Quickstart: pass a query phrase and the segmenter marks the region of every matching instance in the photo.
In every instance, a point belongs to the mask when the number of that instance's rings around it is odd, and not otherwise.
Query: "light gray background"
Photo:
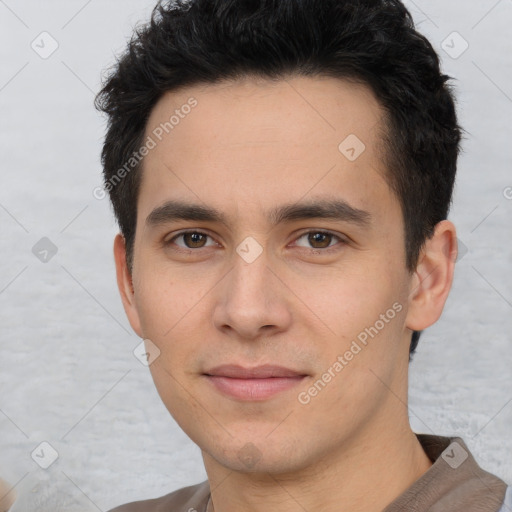
[[[111,244],[116,228],[107,200],[96,200],[91,192],[101,183],[99,156],[105,123],[91,104],[100,84],[101,71],[113,62],[115,53],[123,49],[135,23],[148,17],[154,2],[143,0],[51,0],[0,0],[0,138],[1,142],[0,249],[0,475],[16,486],[22,496],[14,510],[104,510],[126,501],[157,496],[206,479],[198,448],[182,433],[159,400],[148,371],[131,353],[139,343],[126,321],[116,289]],[[510,226],[512,218],[512,187],[512,142],[510,124],[512,113],[512,0],[417,0],[407,2],[419,26],[442,55],[444,71],[456,78],[460,120],[467,132],[450,219],[457,224],[459,238],[467,249],[457,264],[454,286],[441,321],[424,333],[411,367],[410,418],[416,432],[462,436],[482,466],[512,484],[512,239]],[[59,453],[55,463],[43,471],[30,455],[45,440]],[[60,45],[48,59],[42,59],[30,46],[46,30]],[[47,264],[36,258],[31,249],[43,237],[48,237],[59,250]],[[48,456],[48,449],[43,447],[36,454]],[[465,41],[470,45],[459,57]]]

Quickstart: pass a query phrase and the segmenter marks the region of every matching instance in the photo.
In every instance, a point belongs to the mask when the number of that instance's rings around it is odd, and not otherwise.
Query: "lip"
[[[250,368],[246,368],[242,366],[230,364],[218,366],[205,372],[206,375],[213,376],[217,376],[241,379],[249,379],[282,378],[304,376],[303,372],[293,370],[285,367],[268,364]]]
[[[290,389],[298,385],[307,375],[301,372],[275,365],[265,365],[251,368],[247,368],[236,365],[222,365],[211,369],[203,374],[207,379],[220,393],[239,400],[250,401],[260,401],[265,400],[279,393]]]

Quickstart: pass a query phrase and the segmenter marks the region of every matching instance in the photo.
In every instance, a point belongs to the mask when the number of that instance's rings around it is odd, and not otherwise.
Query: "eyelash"
[[[326,254],[339,249],[338,245],[344,245],[348,243],[346,239],[330,231],[324,230],[310,230],[300,234],[294,241],[297,241],[311,234],[318,234],[330,236],[338,240],[338,244],[330,245],[324,248],[302,247],[304,249],[309,249],[311,252],[315,252],[319,251]],[[175,240],[188,234],[197,234],[205,236],[213,240],[213,237],[207,233],[197,230],[186,230],[174,235],[171,239],[164,241],[164,245],[167,246],[174,244]],[[208,248],[206,247],[192,248],[177,246],[176,250],[188,252]]]

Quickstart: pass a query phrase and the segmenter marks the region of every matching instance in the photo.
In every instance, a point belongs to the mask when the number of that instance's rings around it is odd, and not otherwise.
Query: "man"
[[[399,1],[369,0],[191,0],[157,6],[150,25],[140,30],[106,82],[96,104],[107,114],[109,123],[103,151],[105,182],[121,229],[114,246],[118,283],[125,310],[134,331],[145,340],[146,355],[157,390],[172,416],[202,451],[208,481],[153,500],[118,507],[115,511],[264,511],[389,512],[402,510],[505,511],[506,483],[478,467],[462,439],[413,433],[407,415],[408,362],[421,332],[439,319],[451,286],[457,250],[455,227],[447,218],[452,195],[460,137],[452,94],[430,43],[415,31],[410,15]]]

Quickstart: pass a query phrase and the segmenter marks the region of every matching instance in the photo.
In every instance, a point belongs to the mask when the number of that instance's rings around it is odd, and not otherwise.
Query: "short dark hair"
[[[158,2],[149,23],[136,30],[125,52],[108,75],[96,99],[96,107],[108,115],[108,125],[102,153],[105,183],[122,233],[126,241],[128,266],[132,269],[132,263],[141,167],[138,163],[119,180],[119,172],[143,144],[147,121],[154,106],[164,93],[200,83],[207,84],[250,76],[278,79],[288,76],[325,76],[355,81],[371,87],[385,113],[385,133],[383,137],[388,184],[401,205],[405,228],[404,236],[407,269],[414,272],[423,244],[433,235],[436,224],[447,217],[451,205],[461,134],[457,121],[454,99],[448,76],[441,73],[439,58],[427,39],[416,31],[411,15],[399,0],[176,0]],[[411,354],[416,347],[420,332],[414,332],[411,341]]]

